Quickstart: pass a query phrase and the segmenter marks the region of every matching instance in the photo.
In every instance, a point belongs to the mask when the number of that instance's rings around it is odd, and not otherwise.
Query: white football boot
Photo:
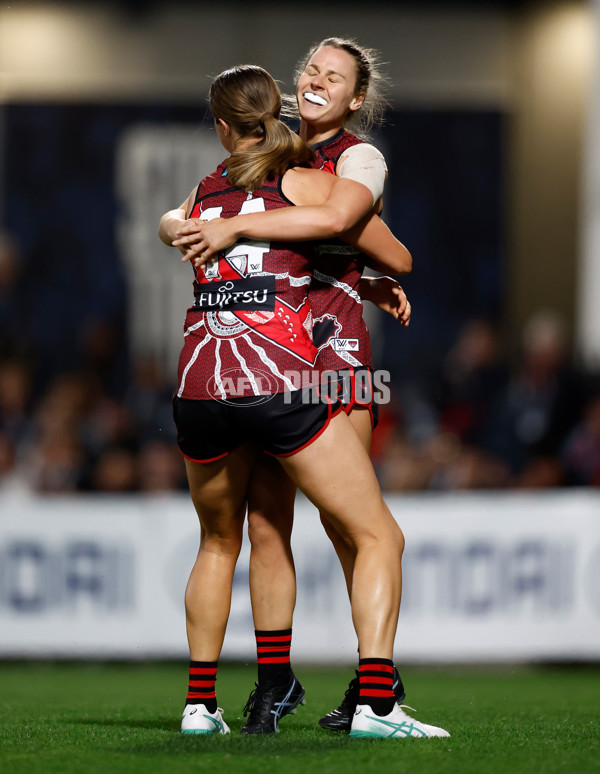
[[[449,733],[442,728],[422,723],[407,715],[399,705],[395,704],[391,712],[384,716],[379,716],[374,713],[369,705],[362,705],[358,704],[351,723],[350,737],[360,737],[415,738],[450,737]]]
[[[187,704],[182,715],[181,730],[182,734],[226,734],[230,733],[230,729],[224,721],[222,717],[223,710],[219,707],[214,714],[209,712],[204,704]]]

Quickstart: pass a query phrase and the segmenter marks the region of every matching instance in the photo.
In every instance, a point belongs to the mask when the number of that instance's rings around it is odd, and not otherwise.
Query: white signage
[[[387,496],[387,500],[407,539],[403,564],[404,590],[395,654],[398,663],[600,658],[600,495],[590,491],[565,491],[542,494],[474,494]],[[187,657],[183,593],[198,548],[199,526],[188,496],[0,497],[0,657]],[[356,661],[356,644],[342,572],[313,507],[301,497],[297,503],[293,543],[298,580],[292,655],[295,661]],[[223,657],[253,660],[256,654],[248,591],[248,548],[245,544],[236,573],[232,605]]]

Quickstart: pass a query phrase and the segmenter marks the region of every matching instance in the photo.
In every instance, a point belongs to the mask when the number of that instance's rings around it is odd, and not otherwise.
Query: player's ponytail
[[[209,95],[210,110],[215,120],[221,118],[234,130],[241,139],[254,139],[259,140],[237,148],[226,162],[228,180],[235,186],[248,191],[259,188],[270,178],[282,174],[291,167],[308,162],[312,157],[312,150],[285,124],[279,120],[281,109],[281,96],[276,81],[262,68],[250,64],[232,68],[220,74],[213,83]]]

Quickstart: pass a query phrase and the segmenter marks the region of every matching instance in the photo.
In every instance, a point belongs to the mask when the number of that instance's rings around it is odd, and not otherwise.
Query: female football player
[[[301,119],[300,136],[312,145],[315,155],[311,165],[333,172],[341,178],[324,207],[300,208],[202,223],[190,221],[180,228],[177,244],[189,249],[185,258],[199,263],[240,236],[304,239],[335,235],[353,225],[366,211],[379,211],[387,169],[381,152],[345,129],[346,125],[365,134],[381,115],[384,101],[379,90],[380,76],[375,53],[349,40],[329,37],[313,47],[297,69],[296,101]],[[250,585],[257,646],[258,684],[252,699],[248,729],[263,732],[273,729],[271,707],[292,679],[289,652],[293,611],[296,597],[295,574],[290,546],[295,490],[274,462],[257,465],[249,505],[248,527],[251,544]],[[332,241],[320,244],[320,260],[316,266],[310,296],[320,367],[338,373],[341,400],[366,450],[370,450],[372,430],[376,423],[377,402],[371,379],[372,367],[369,335],[362,316],[361,300],[368,297],[383,306],[386,301],[372,294],[382,290],[380,283],[395,283],[389,278],[363,279],[363,261]],[[323,727],[335,730],[349,730],[358,698],[358,682],[354,678],[339,707],[319,720]],[[323,523],[341,562],[349,593],[351,588],[354,554],[323,517]],[[408,267],[386,263],[371,264],[384,271],[400,273]],[[404,688],[398,672],[394,674],[397,701],[404,699]],[[409,324],[410,305],[398,317],[403,324]],[[402,291],[386,285],[382,291],[392,294]],[[398,315],[393,302],[387,309]]]
[[[314,504],[355,556],[351,592],[352,613],[360,648],[360,697],[350,733],[355,736],[448,735],[443,731],[406,718],[395,702],[391,659],[401,592],[402,534],[382,498],[368,455],[338,402],[327,398],[317,403],[307,402],[288,374],[315,365],[318,352],[311,340],[307,289],[310,278],[310,245],[238,244],[210,264],[195,270],[195,302],[187,314],[174,409],[180,449],[184,453],[191,494],[202,526],[200,550],[186,589],[187,626],[191,660],[190,689],[181,727],[187,733],[228,732],[216,703],[214,681],[229,611],[233,572],[240,548],[245,511],[256,454],[249,444],[279,459],[286,472]],[[210,105],[219,138],[231,156],[211,175],[202,181],[188,203],[187,217],[231,216],[245,207],[272,210],[291,205],[321,205],[340,181],[324,173],[296,166],[307,161],[312,152],[278,118],[282,102],[275,82],[263,69],[248,66],[223,72],[211,86]],[[378,218],[367,218],[353,239],[359,249],[392,236]],[[298,705],[304,692],[295,680],[280,706]]]

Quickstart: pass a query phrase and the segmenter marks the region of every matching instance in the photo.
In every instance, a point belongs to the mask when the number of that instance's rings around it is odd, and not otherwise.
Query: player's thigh
[[[327,428],[313,443],[290,457],[282,459],[282,463],[298,486],[319,509],[327,514],[329,520],[335,528],[347,535],[374,534],[386,526],[389,513],[383,502],[379,486],[368,455],[346,414],[342,412],[332,418]]]
[[[191,496],[202,526],[205,530],[225,532],[237,525],[243,518],[249,481],[256,455],[255,449],[249,446],[241,446],[231,452],[226,456],[213,462],[205,463],[197,463],[185,458],[186,469]]]
[[[372,436],[372,421],[370,411],[366,408],[353,407],[348,414],[348,417],[352,426],[359,437],[363,446],[368,453],[370,451]]]

